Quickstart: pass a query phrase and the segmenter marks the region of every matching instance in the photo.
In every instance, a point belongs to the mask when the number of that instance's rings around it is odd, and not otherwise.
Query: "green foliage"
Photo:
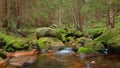
[[[38,44],[39,48],[45,49],[46,48],[47,49],[45,45],[45,43],[47,40],[47,38],[43,38],[45,39],[41,38],[38,40]]]
[[[85,43],[85,46],[89,47],[90,45],[90,49],[91,47],[94,51],[103,50],[105,48],[103,44],[101,44],[101,42],[93,40],[92,41]]]
[[[90,34],[91,35],[99,34],[100,33],[104,33],[105,32],[107,28],[101,27],[103,28],[98,27],[100,28],[86,28],[85,32]]]
[[[0,33],[0,39],[4,39],[1,41],[6,43],[6,45],[1,47],[8,51],[14,51],[15,49],[19,49],[27,47],[29,47],[29,46],[26,42],[28,41],[26,41],[21,38],[10,35],[6,35],[2,33]]]
[[[79,47],[78,53],[82,53],[80,54],[84,53],[82,54],[87,53],[91,53],[96,52],[91,48],[93,47],[88,46],[90,47]]]
[[[115,36],[120,34],[120,30],[118,29],[110,29],[110,30],[106,32],[94,40],[101,42],[106,42]]]
[[[53,24],[52,26],[49,27],[54,28],[57,32],[60,32],[62,34],[62,41],[67,41],[67,40],[70,40],[71,38],[75,38],[75,36],[82,36],[83,35],[83,32],[80,32],[79,30],[76,29],[76,27],[74,25],[69,25],[69,24],[62,24],[62,27],[58,27],[57,25]],[[68,35],[70,34],[70,36],[67,36]],[[66,37],[67,36],[67,37]]]
[[[43,37],[39,39],[38,42],[38,46],[43,49],[51,49],[52,48],[56,50],[57,48],[58,50],[58,48],[63,46],[63,44],[59,39],[51,37]]]
[[[113,45],[114,46],[118,45],[116,46],[120,46],[120,34],[118,35],[117,35],[107,41],[108,44],[112,46]]]
[[[29,44],[26,43],[25,45],[24,43],[24,47],[29,47]]]
[[[120,29],[120,21],[117,23],[116,23],[115,27],[118,29]]]
[[[8,47],[4,49],[9,52],[10,51],[11,52],[15,51],[15,49],[11,47]]]
[[[22,48],[21,44],[17,42],[13,44],[13,48],[14,47],[17,49]]]
[[[80,53],[88,53],[89,51],[89,49],[84,47],[80,47],[78,51]]]
[[[120,54],[120,34],[118,35],[117,35],[107,41],[108,46],[111,51],[111,52],[115,53]]]

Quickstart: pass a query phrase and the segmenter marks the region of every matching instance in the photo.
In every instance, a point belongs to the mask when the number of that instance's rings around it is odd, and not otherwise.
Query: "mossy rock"
[[[103,50],[105,48],[103,44],[101,42],[97,41],[93,41],[95,40],[85,43],[85,45],[83,46],[90,47],[94,50],[96,51],[101,50]]]
[[[19,42],[15,42],[14,44],[13,42],[13,47],[16,49],[22,49],[24,47],[20,45],[22,44]]]
[[[107,46],[111,51],[112,52],[116,53],[120,51],[120,42],[119,44],[120,38],[120,30],[118,29],[110,29],[110,30],[106,32],[94,40],[94,41],[107,43]]]
[[[0,35],[2,35],[2,36],[0,36],[0,39],[3,39],[1,41],[2,44],[4,41],[5,45],[1,47],[7,50],[7,51],[11,51],[11,50],[14,51],[15,49],[23,49],[27,47],[29,47],[29,44],[28,45],[26,40],[24,40],[24,38],[18,37],[12,35],[7,35],[2,33],[0,33]],[[3,37],[2,37],[3,36]]]
[[[91,48],[93,47],[79,47],[78,53],[83,54],[94,53],[96,51]]]
[[[59,48],[64,46],[64,45],[59,39],[50,37],[43,37],[38,40],[38,44],[41,49],[55,49],[55,50],[59,49]]]
[[[91,38],[83,37],[79,37],[81,38],[77,38],[75,42],[78,43],[84,43],[88,42],[92,40]]]
[[[107,41],[108,45],[108,47],[111,51],[115,53],[119,53],[120,55],[119,51],[120,53],[120,35],[118,35],[116,36],[111,39]]]
[[[105,49],[104,48],[104,46],[99,42],[94,41],[96,42],[91,41],[93,42],[89,42],[84,45],[85,46],[79,47],[78,53],[85,53],[86,54],[91,53],[95,53],[97,51]]]
[[[1,58],[0,56],[0,61],[3,60],[2,56]]]
[[[29,43],[28,45],[27,41],[16,41],[18,42],[14,42],[12,46],[13,48],[17,50],[18,49],[24,49],[29,48]]]
[[[60,32],[56,31],[55,29],[44,27],[45,28],[40,28],[36,29],[36,35],[37,39],[41,38],[42,37],[52,37],[57,38],[61,40],[62,40],[62,36]]]
[[[97,41],[102,42],[106,42],[115,36],[119,35],[120,34],[120,30],[118,29],[110,29],[110,30],[106,32],[94,40]]]
[[[6,58],[7,53],[4,49],[0,49],[0,57],[5,58]]]

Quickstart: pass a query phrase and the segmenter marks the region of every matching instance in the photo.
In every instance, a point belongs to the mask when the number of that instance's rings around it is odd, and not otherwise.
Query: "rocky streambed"
[[[112,55],[114,54],[109,55],[105,56],[107,55],[97,53],[91,54],[76,54],[78,53],[73,54],[73,53],[69,48],[67,49],[63,49],[57,52],[54,52],[50,51],[35,55],[23,56],[14,57],[10,59],[7,63],[7,67],[5,68],[120,68],[120,56],[118,55]],[[2,68],[4,68],[3,66]]]

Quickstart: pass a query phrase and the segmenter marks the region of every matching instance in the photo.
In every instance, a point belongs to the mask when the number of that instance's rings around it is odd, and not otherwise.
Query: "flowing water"
[[[118,55],[106,55],[108,56],[104,55],[100,55],[102,54],[98,55],[94,55],[90,54],[90,55],[83,54],[79,55],[79,53],[77,56],[69,54],[74,51],[71,50],[71,48],[67,48],[65,49],[64,49],[55,53],[46,53],[38,55],[38,58],[36,62],[30,65],[25,67],[20,67],[23,68],[120,68],[120,56]],[[8,66],[10,67],[6,67],[9,68],[15,68],[17,67]]]

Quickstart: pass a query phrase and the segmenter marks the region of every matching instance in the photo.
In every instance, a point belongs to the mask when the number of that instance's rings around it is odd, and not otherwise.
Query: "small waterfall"
[[[107,55],[109,54],[108,44],[105,42],[101,42],[104,46],[105,47],[104,54]]]
[[[62,55],[67,54],[68,54],[72,52],[73,52],[71,47],[66,47],[68,48],[65,48],[55,53],[58,54],[62,54],[60,55],[64,54]]]
[[[106,47],[104,51],[105,55],[108,55],[109,53],[108,49],[109,51],[108,47],[107,49]]]

